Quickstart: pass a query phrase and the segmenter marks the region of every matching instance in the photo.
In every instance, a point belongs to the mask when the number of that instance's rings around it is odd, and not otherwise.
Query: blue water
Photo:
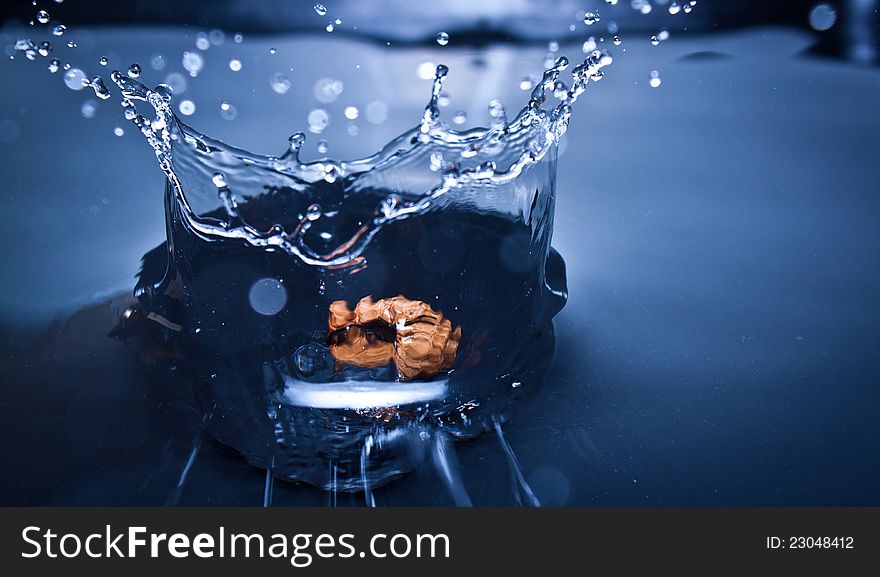
[[[812,38],[785,29],[755,29],[706,37],[680,37],[657,46],[623,40],[627,50],[579,102],[560,154],[554,246],[566,259],[570,301],[556,320],[556,353],[543,385],[503,429],[527,483],[542,505],[876,505],[880,502],[880,428],[874,415],[880,399],[876,366],[880,246],[878,178],[880,74],[878,70],[801,56]],[[164,504],[235,504],[260,505],[264,501],[265,475],[197,433],[199,418],[186,391],[148,380],[134,369],[136,350],[106,337],[116,313],[103,305],[70,318],[71,312],[130,288],[142,254],[163,240],[162,176],[144,142],[122,121],[118,108],[102,102],[95,119],[82,118],[78,109],[89,94],[65,89],[60,77],[20,60],[0,62],[3,77],[20,79],[0,86],[0,175],[5,207],[0,215],[2,344],[0,426],[8,472],[0,482],[2,504]],[[335,119],[322,137],[311,136],[305,150],[326,138],[335,157],[367,155],[419,118],[430,82],[415,75],[417,64],[429,60],[450,65],[448,115],[463,108],[474,125],[486,123],[485,102],[500,97],[516,108],[525,97],[517,81],[540,70],[545,47],[393,49],[322,36],[296,39],[268,38],[215,48],[242,57],[245,67],[235,77],[217,55],[187,93],[200,107],[188,121],[201,131],[261,153],[280,153],[290,132],[305,128],[314,79],[328,75],[345,81],[343,96],[327,107]],[[522,492],[497,435],[456,445],[462,481],[475,505],[512,505]],[[176,55],[192,46],[192,32],[92,30],[91,58],[114,51],[118,68],[157,50]],[[373,493],[378,505],[450,505],[454,498],[435,470],[426,467]],[[350,102],[362,108],[373,99],[388,103],[389,119],[378,127],[361,121],[358,137],[349,137],[340,111]],[[328,494],[306,487],[275,482],[273,505],[327,504]],[[293,68],[291,92],[279,96],[267,88],[279,55]],[[234,101],[239,115],[230,123],[219,116],[219,102]],[[664,83],[655,90],[646,85],[652,68],[660,71]],[[338,495],[337,504],[363,504],[363,495]],[[334,62],[331,72],[313,61],[316,50]],[[46,333],[45,324],[58,317],[69,319]],[[581,47],[562,45],[560,52],[575,55]],[[125,126],[126,136],[112,136],[114,126]]]

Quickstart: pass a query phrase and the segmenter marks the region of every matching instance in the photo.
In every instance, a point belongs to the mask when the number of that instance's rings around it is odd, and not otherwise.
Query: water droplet
[[[102,66],[106,66],[109,62],[109,61],[108,57],[104,56],[101,56],[99,60],[99,64]]]
[[[430,169],[435,172],[440,170],[443,166],[444,161],[443,156],[440,152],[436,151],[431,153],[430,158]]]
[[[197,52],[184,51],[182,58],[182,64],[185,70],[187,70],[192,77],[197,76],[204,66],[204,58]]]
[[[342,19],[338,18],[337,18],[334,20],[334,24],[337,25],[337,26],[342,24]]]
[[[211,44],[217,46],[221,45],[225,43],[225,34],[222,30],[218,29],[212,29],[208,35],[209,40]]]
[[[668,40],[670,35],[667,29],[662,29],[658,32],[657,37],[661,42],[664,41]]]
[[[327,10],[325,6],[321,4],[314,4],[314,9],[317,14],[321,16],[325,16],[327,14]]]
[[[257,281],[251,288],[248,295],[249,302],[254,311],[263,316],[272,316],[277,314],[285,307],[287,300],[287,294],[286,290],[279,280],[274,278],[264,278]]]
[[[188,116],[192,115],[196,109],[195,103],[191,100],[186,99],[181,101],[178,107],[181,114]]]
[[[586,54],[592,53],[593,51],[597,49],[597,44],[594,37],[590,37],[582,44],[582,52]],[[547,66],[548,69],[551,66]]]
[[[158,53],[151,56],[150,60],[150,64],[153,69],[158,71],[164,69],[166,64],[165,59],[163,55]]]
[[[64,74],[64,82],[67,87],[72,90],[81,90],[84,88],[83,81],[88,79],[82,69],[75,68],[71,68]]]
[[[811,11],[809,15],[809,22],[811,27],[818,31],[824,31],[829,29],[835,24],[837,15],[833,6],[825,3],[819,3]]]
[[[271,47],[269,50],[269,52],[272,56],[273,55],[277,53],[277,49],[275,47]]]
[[[535,79],[531,77],[525,77],[520,80],[519,84],[519,88],[525,91],[530,90],[534,87]]]
[[[329,78],[321,78],[314,84],[313,92],[317,100],[323,103],[329,103],[335,101],[343,91],[344,87],[342,81]]]
[[[507,123],[506,110],[505,105],[499,99],[494,99],[489,102],[488,109],[489,115],[492,120],[492,124],[497,125],[503,125]]]
[[[42,41],[39,45],[38,52],[41,56],[46,57],[50,53],[52,49],[52,44],[48,41]]]
[[[419,64],[416,69],[417,75],[420,79],[427,80],[433,80],[435,76],[437,66],[434,62],[426,61]]]
[[[113,131],[115,136],[120,137],[124,135],[124,129],[121,127],[116,126]]]
[[[437,43],[441,46],[446,46],[449,41],[449,37],[448,33],[444,32],[438,32],[435,38]]]
[[[548,43],[548,51],[551,53],[555,53],[559,51],[559,43],[555,40],[553,40]]]
[[[212,175],[212,182],[216,188],[220,189],[227,188],[228,184],[224,174],[220,172],[217,172]]]
[[[660,86],[662,81],[659,74],[658,70],[652,70],[650,73],[649,85],[653,88],[656,88]]]
[[[96,113],[97,109],[97,101],[92,99],[88,99],[82,103],[81,108],[81,115],[85,118],[90,119],[94,117]]]
[[[325,109],[313,109],[308,115],[309,131],[315,134],[321,134],[325,129],[329,123],[329,115]]]
[[[237,58],[234,58],[229,61],[228,65],[230,69],[234,72],[239,72],[242,68],[242,64],[241,60]]]
[[[320,204],[313,204],[308,207],[306,215],[307,220],[311,221],[315,221],[319,219],[322,214],[322,210]]]
[[[167,75],[164,80],[163,83],[169,86],[174,94],[183,94],[187,89],[188,84],[185,76],[177,72],[172,72]]]
[[[605,0],[606,3],[610,5],[616,5],[618,0]]]
[[[141,74],[142,70],[140,65],[137,63],[132,63],[129,67],[127,71],[127,75],[131,78],[138,78]]]
[[[48,69],[53,74],[58,72],[60,68],[61,64],[59,60],[57,59],[53,59],[49,62]]]
[[[353,123],[349,123],[346,128],[347,133],[351,136],[357,136],[358,133],[359,135],[359,129],[358,125]]]
[[[36,18],[39,23],[44,24],[48,23],[50,19],[50,17],[47,11],[43,10],[39,10],[37,13]]]
[[[291,87],[291,83],[289,79],[283,74],[279,72],[274,74],[270,78],[270,85],[272,90],[278,94],[284,94],[289,91]]]
[[[344,114],[347,119],[352,120],[357,119],[359,115],[359,111],[357,107],[353,106],[347,106],[344,110]]]
[[[329,33],[333,32],[335,28],[334,29],[334,24],[331,22],[326,25],[325,30]]]
[[[67,46],[72,49],[77,47],[78,46],[76,42],[72,40],[67,42]]]
[[[668,9],[669,14],[674,15],[679,13],[681,9],[677,2],[673,1],[670,5]]]
[[[233,41],[237,44],[241,44],[243,41],[243,35],[240,33],[235,33],[233,37]]]
[[[199,32],[196,37],[196,43],[195,41],[196,46],[199,50],[206,51],[210,46],[210,41],[207,34],[203,32]]]
[[[377,125],[384,123],[387,119],[388,110],[386,105],[380,101],[371,101],[366,108],[366,118],[369,123]]]
[[[588,11],[585,15],[583,20],[585,25],[592,25],[600,21],[600,17],[598,13]]]
[[[329,146],[327,142],[328,141],[322,140],[317,143],[317,151],[322,154],[324,154],[328,152]]]
[[[612,39],[613,44],[617,46],[619,46],[622,42],[622,41],[619,36],[615,35]]]
[[[66,26],[63,24],[57,24],[52,30],[52,34],[56,36],[62,36],[66,30]]]
[[[237,109],[234,105],[227,101],[223,101],[220,105],[220,114],[223,119],[228,120],[234,120],[237,116]]]
[[[459,125],[464,124],[467,120],[467,116],[464,111],[458,110],[453,116],[453,123]]]
[[[660,41],[658,37],[656,35],[652,35],[650,38],[650,40],[651,44],[655,46],[659,45]]]

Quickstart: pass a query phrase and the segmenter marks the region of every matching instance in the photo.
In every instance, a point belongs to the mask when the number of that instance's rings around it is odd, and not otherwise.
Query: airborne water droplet
[[[656,88],[660,86],[662,81],[659,74],[658,70],[652,70],[650,73],[649,85],[653,88]]]
[[[591,25],[596,23],[600,21],[600,17],[598,13],[591,12],[587,11],[585,15],[583,20],[585,25]]]
[[[319,153],[324,154],[328,151],[329,147],[329,146],[327,142],[328,141],[322,140],[317,143],[317,150]]]
[[[187,116],[191,115],[195,112],[196,108],[195,103],[192,101],[187,99],[180,102],[179,106],[179,110],[183,115]]]
[[[322,133],[329,123],[329,116],[326,110],[322,109],[314,109],[309,113],[308,118],[309,129],[311,133],[318,134]]]
[[[132,63],[129,67],[127,71],[127,75],[131,78],[138,78],[141,74],[141,66],[137,63]]]
[[[63,24],[58,24],[53,28],[52,33],[53,35],[58,36],[62,36],[66,30],[66,26]]]
[[[222,101],[220,107],[220,114],[223,119],[228,120],[234,120],[237,116],[237,108],[232,104],[227,101]]]
[[[357,119],[359,115],[359,111],[357,107],[353,106],[347,106],[344,111],[345,117],[349,120],[353,120]]]
[[[467,116],[465,112],[460,110],[455,113],[453,117],[453,123],[459,125],[464,124],[467,120]]]
[[[61,64],[59,60],[57,59],[53,59],[49,62],[48,69],[53,74],[58,72],[60,68]]]
[[[77,68],[71,68],[64,74],[64,81],[67,87],[76,91],[84,89],[83,81],[87,79],[85,73],[81,70]]]
[[[436,42],[441,46],[445,46],[447,45],[449,41],[449,37],[448,33],[444,32],[439,32],[436,36]]]
[[[315,221],[319,219],[322,214],[322,210],[320,204],[313,204],[308,207],[306,217],[310,221]]]
[[[228,65],[230,69],[234,72],[239,72],[242,68],[242,64],[241,60],[237,58],[234,58],[230,60]]]
[[[321,4],[315,4],[314,7],[315,12],[319,15],[322,16],[326,15],[327,11],[326,7]]]
[[[47,11],[43,10],[39,10],[37,13],[36,18],[39,23],[44,24],[48,23],[50,19],[50,17]]]
[[[291,83],[289,79],[283,74],[279,72],[274,74],[270,77],[270,85],[273,91],[279,94],[285,94],[291,87]]]
[[[106,66],[109,62],[109,61],[108,57],[104,56],[101,56],[99,60],[99,64],[102,66]]]
[[[622,42],[619,36],[615,35],[612,40],[613,44],[617,46],[619,46]]]

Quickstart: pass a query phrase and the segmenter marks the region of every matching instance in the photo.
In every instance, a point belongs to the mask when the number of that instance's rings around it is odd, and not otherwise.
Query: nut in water
[[[339,300],[330,304],[328,324],[330,351],[337,363],[369,368],[379,367],[393,361],[399,377],[403,380],[434,377],[439,371],[452,368],[461,336],[461,326],[453,328],[451,321],[422,301],[412,300],[401,295],[374,302],[370,296],[365,297],[358,302],[354,310],[349,309],[347,302]]]

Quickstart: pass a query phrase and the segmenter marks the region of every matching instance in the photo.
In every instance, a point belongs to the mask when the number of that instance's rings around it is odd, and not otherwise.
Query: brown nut
[[[374,301],[368,296],[360,300],[352,312],[345,301],[335,301],[331,303],[328,323],[331,344],[330,350],[336,362],[368,368],[374,368],[393,360],[400,379],[410,379],[435,376],[439,371],[452,368],[461,336],[461,327],[452,328],[452,323],[424,302],[411,300],[401,296]]]

